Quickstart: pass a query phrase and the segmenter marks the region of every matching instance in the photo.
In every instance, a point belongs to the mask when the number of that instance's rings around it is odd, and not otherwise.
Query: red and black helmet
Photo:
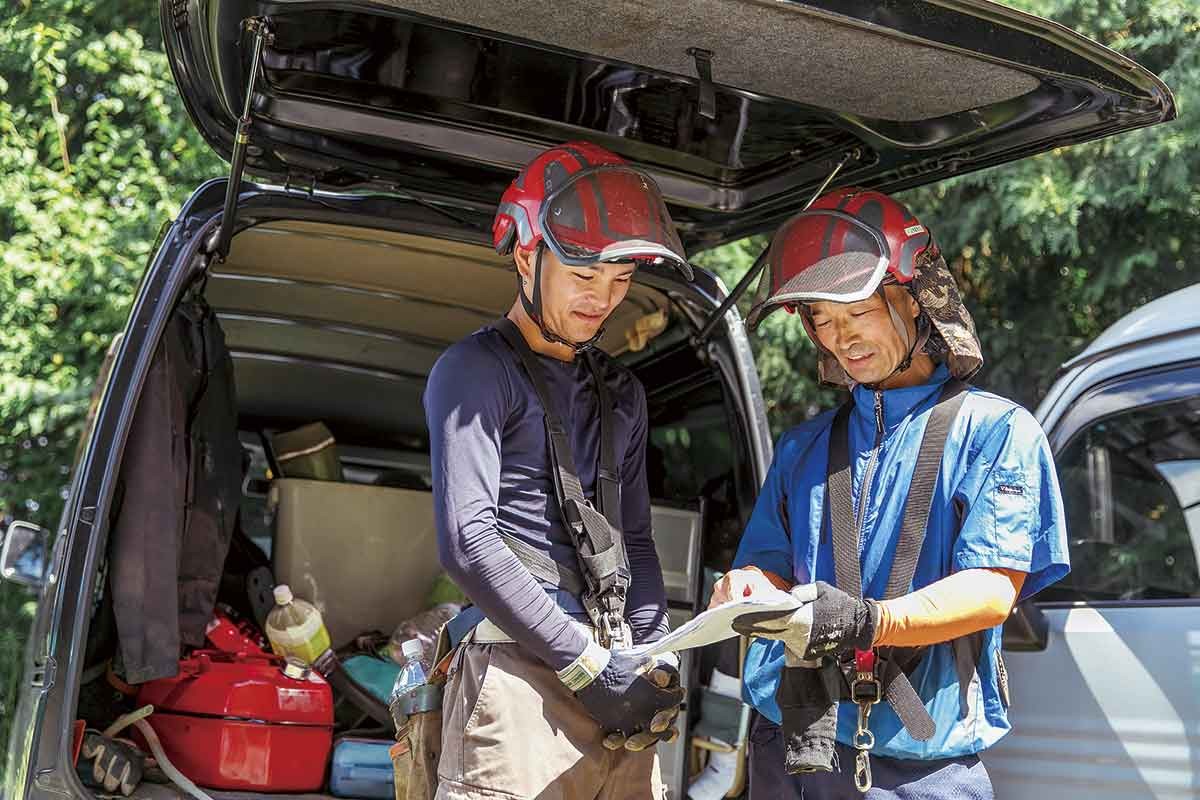
[[[528,251],[543,242],[564,264],[580,267],[615,261],[667,262],[690,279],[693,274],[659,189],[651,177],[604,148],[588,142],[570,142],[546,150],[528,163],[503,194],[493,224],[493,244],[498,253],[507,254],[516,246]]]
[[[785,223],[774,236],[769,248],[767,268],[759,287],[758,299],[747,317],[748,326],[756,327],[766,315],[779,308],[823,300],[848,303],[866,299],[885,282],[909,284],[914,277],[918,257],[932,244],[930,233],[904,205],[879,191],[851,187],[837,189],[819,198],[806,210]]]

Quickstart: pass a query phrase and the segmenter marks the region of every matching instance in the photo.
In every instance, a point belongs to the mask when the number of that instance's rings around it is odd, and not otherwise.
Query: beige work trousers
[[[551,669],[513,643],[463,645],[454,656],[444,694],[442,746],[436,800],[646,800],[664,800],[665,792],[654,747],[641,752],[611,751],[603,747],[604,732]]]

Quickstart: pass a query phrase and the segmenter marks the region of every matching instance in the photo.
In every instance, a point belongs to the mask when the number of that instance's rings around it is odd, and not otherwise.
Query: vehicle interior
[[[251,226],[235,236],[228,260],[211,268],[199,291],[216,313],[234,366],[238,439],[245,457],[238,528],[226,565],[226,579],[244,568],[249,548],[251,562],[266,560],[275,579],[320,608],[334,648],[350,654],[372,630],[385,636],[424,610],[439,573],[430,479],[429,444],[421,398],[425,379],[443,349],[504,314],[516,298],[513,262],[480,243],[308,220],[278,220]],[[752,505],[756,480],[725,376],[692,340],[707,310],[674,279],[650,275],[638,279],[607,325],[599,346],[636,374],[646,386],[650,426],[647,459],[655,538],[664,572],[673,627],[691,617],[704,599],[704,569],[726,570]],[[135,687],[123,686],[115,625],[103,600],[90,632],[79,716],[100,729],[121,712],[136,708]],[[341,473],[339,481],[290,476],[275,440],[317,421],[331,433]],[[676,786],[694,768],[683,737],[663,757],[665,775],[674,772]],[[369,720],[350,705],[339,703],[337,732],[358,735]],[[253,613],[238,596],[218,595],[218,608],[238,620]],[[694,687],[697,664],[686,660],[686,681]]]

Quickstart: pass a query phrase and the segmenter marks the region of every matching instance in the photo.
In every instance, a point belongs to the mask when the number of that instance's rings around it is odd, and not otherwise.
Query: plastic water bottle
[[[275,653],[284,657],[292,656],[310,665],[326,650],[330,648],[330,638],[318,609],[310,603],[294,597],[289,587],[285,583],[274,587],[275,608],[268,615],[265,626],[265,631]]]
[[[417,639],[410,639],[403,642],[401,646],[402,654],[405,660],[395,680],[389,702],[389,707],[398,734],[402,729],[408,717],[399,710],[399,701],[406,695],[424,685],[427,681],[427,676],[421,661],[423,650],[423,644]]]

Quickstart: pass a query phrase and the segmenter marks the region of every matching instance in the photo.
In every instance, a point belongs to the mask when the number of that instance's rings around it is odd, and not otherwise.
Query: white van
[[[984,755],[1001,800],[1050,797],[1060,800],[1155,798],[1169,800],[1200,797],[1200,364],[1200,287],[1199,283],[1153,301],[1122,318],[1066,365],[1037,411],[1055,454],[1066,510],[1072,570],[1068,577],[1021,606],[1005,631],[1006,662],[1010,671],[1013,731]]]

